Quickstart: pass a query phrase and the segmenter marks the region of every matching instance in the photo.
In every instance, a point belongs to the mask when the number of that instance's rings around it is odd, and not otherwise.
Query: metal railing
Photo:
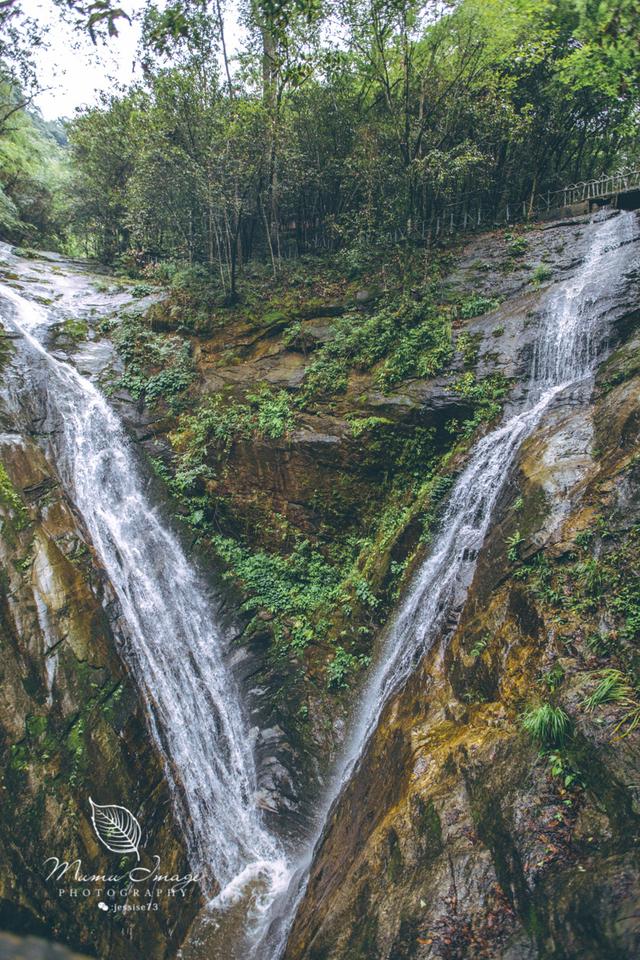
[[[546,217],[578,203],[601,200],[640,187],[640,168],[603,175],[590,180],[531,195],[525,200],[502,199],[497,205],[486,192],[477,192],[435,208],[429,220],[416,219],[407,222],[403,227],[388,231],[363,232],[359,239],[372,243],[395,243],[403,241],[436,242],[456,234],[503,227]],[[317,222],[304,231],[303,248],[308,249],[336,249],[336,238],[328,235],[323,223]],[[280,234],[284,256],[298,254],[298,235],[295,227]]]
[[[562,206],[570,205],[574,203],[613,196],[631,189],[640,188],[640,169],[608,175],[604,175],[599,178],[569,186],[560,191],[556,191],[555,195],[562,194]]]
[[[577,203],[613,197],[628,190],[640,187],[640,169],[610,174],[543,193],[535,194],[527,200],[503,201],[497,210],[492,208],[478,195],[469,196],[444,206],[430,221],[409,222],[405,229],[397,229],[384,238],[396,242],[407,239],[430,241],[452,234],[508,225],[536,219]]]

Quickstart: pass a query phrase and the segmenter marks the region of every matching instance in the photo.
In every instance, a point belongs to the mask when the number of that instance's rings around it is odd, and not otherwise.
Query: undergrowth
[[[594,656],[602,663],[597,669],[582,671],[585,693],[579,707],[588,716],[595,715],[605,707],[616,710],[613,736],[625,737],[640,724],[640,677],[636,649],[640,631],[640,524],[636,523],[627,529],[614,529],[604,516],[599,516],[591,527],[576,534],[574,552],[562,562],[554,562],[542,553],[521,565],[514,575],[527,585],[538,602],[549,608],[550,619],[555,621],[567,642],[581,651],[581,657],[591,664]]]
[[[189,342],[178,336],[160,334],[153,332],[147,322],[138,314],[130,313],[123,315],[116,325],[108,321],[102,328],[111,334],[116,350],[124,364],[124,373],[107,390],[111,392],[117,389],[126,389],[134,399],[142,399],[152,405],[163,399],[174,412],[180,410],[184,404],[184,394],[195,379],[195,371]]]
[[[352,313],[335,321],[332,338],[321,347],[308,367],[303,386],[301,401],[303,406],[318,398],[331,396],[346,391],[350,371],[368,371],[375,368],[375,380],[384,391],[408,377],[431,378],[446,368],[453,355],[453,348],[450,309],[435,304],[434,289],[430,288],[424,299],[418,300],[404,296],[384,306],[373,314]]]

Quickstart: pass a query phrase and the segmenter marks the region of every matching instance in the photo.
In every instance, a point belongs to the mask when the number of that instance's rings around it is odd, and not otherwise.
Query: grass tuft
[[[597,686],[591,694],[584,699],[582,705],[587,711],[591,712],[601,705],[614,702],[629,702],[633,700],[634,691],[624,674],[619,670],[611,668],[601,671],[593,676],[598,678]]]
[[[568,716],[562,708],[553,706],[545,702],[537,707],[533,707],[526,710],[522,718],[522,725],[525,731],[539,744],[545,746],[559,746],[568,739],[571,729],[571,722]]]

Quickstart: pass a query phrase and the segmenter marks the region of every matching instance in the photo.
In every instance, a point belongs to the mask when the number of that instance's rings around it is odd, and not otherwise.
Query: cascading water
[[[60,478],[84,520],[99,557],[118,596],[129,639],[124,653],[144,694],[151,729],[162,754],[179,821],[186,833],[192,867],[203,876],[205,891],[220,885],[219,903],[253,883],[258,904],[286,881],[286,860],[278,842],[264,825],[256,799],[257,788],[251,738],[233,677],[224,664],[224,644],[206,587],[189,563],[175,535],[164,524],[145,497],[145,485],[130,441],[100,391],[70,364],[50,354],[44,345],[54,318],[48,310],[29,301],[6,286],[1,288],[2,317],[19,335],[22,380],[8,386],[14,402],[23,407],[36,403]]]
[[[256,777],[251,740],[234,681],[224,662],[224,644],[206,588],[189,564],[179,542],[148,503],[132,446],[114,413],[94,385],[69,364],[47,352],[45,344],[51,313],[3,286],[4,319],[20,333],[26,362],[24,383],[13,386],[16,402],[27,403],[26,394],[38,395],[58,472],[82,516],[118,597],[130,636],[125,654],[145,696],[151,728],[162,753],[178,816],[186,831],[192,863],[212,886],[214,878],[224,890],[216,900],[221,907],[241,898],[253,881],[255,890],[252,912],[255,927],[241,955],[230,945],[226,955],[274,960],[281,955],[304,885],[313,850],[309,849],[297,868],[297,879],[287,887],[290,867],[278,842],[264,826],[256,800]],[[462,604],[497,501],[522,442],[530,435],[556,396],[590,376],[608,335],[592,307],[600,285],[613,284],[625,271],[625,257],[633,257],[634,216],[622,214],[597,224],[589,257],[574,276],[550,295],[534,356],[527,399],[479,443],[455,485],[436,541],[385,635],[376,665],[371,673],[347,743],[317,820],[321,826],[363,753],[388,700],[404,684],[422,655]],[[256,943],[269,917],[273,924],[264,939]],[[38,392],[38,377],[48,385]],[[222,954],[210,953],[211,960],[222,960]]]
[[[343,754],[338,764],[319,819],[322,829],[330,810],[358,765],[389,698],[402,687],[423,655],[456,611],[460,609],[475,569],[475,559],[485,539],[495,505],[523,441],[530,435],[557,395],[592,375],[609,333],[601,327],[597,310],[598,290],[621,281],[627,260],[635,256],[630,241],[635,238],[636,225],[634,214],[620,214],[598,223],[588,256],[573,278],[556,289],[548,299],[534,355],[528,393],[525,402],[495,430],[480,441],[455,485],[440,526],[441,531],[385,635],[376,664],[369,677]],[[296,887],[279,907],[280,912],[263,947],[263,960],[281,957],[298,904],[303,894],[313,853],[310,849],[298,867]]]

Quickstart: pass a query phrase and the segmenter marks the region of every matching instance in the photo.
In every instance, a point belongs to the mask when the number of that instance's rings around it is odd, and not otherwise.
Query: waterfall
[[[504,488],[519,449],[558,394],[590,377],[609,335],[593,306],[603,285],[615,285],[623,275],[626,259],[634,256],[629,242],[635,238],[635,215],[621,214],[605,219],[596,226],[589,253],[573,278],[555,288],[547,298],[533,359],[527,399],[493,431],[480,440],[454,487],[431,551],[414,578],[396,614],[385,631],[377,661],[368,678],[342,755],[339,761],[319,817],[320,833],[342,790],[353,775],[390,697],[400,690],[437,636],[446,629],[452,615],[460,611],[475,569],[475,560],[484,542],[497,499]],[[281,956],[298,905],[304,893],[314,850],[309,849],[299,865],[295,887],[279,906],[280,914],[275,917],[270,941],[262,955],[265,960]]]
[[[3,318],[20,333],[25,370],[21,393],[38,395],[57,472],[83,519],[97,553],[117,594],[130,639],[123,652],[143,693],[152,734],[160,750],[179,822],[185,831],[192,866],[203,874],[209,891],[217,882],[222,888],[216,904],[237,903],[250,881],[257,890],[254,906],[255,938],[270,919],[271,931],[245,954],[271,960],[281,956],[308,874],[314,848],[309,847],[297,865],[295,879],[281,845],[264,824],[256,799],[257,784],[251,736],[234,679],[225,665],[225,645],[207,589],[190,564],[178,540],[146,499],[144,478],[136,459],[134,447],[100,391],[70,364],[49,352],[45,346],[52,313],[3,286]],[[347,741],[318,815],[319,836],[329,812],[355,770],[391,696],[399,691],[431,644],[461,608],[498,499],[521,446],[559,394],[591,377],[609,335],[595,307],[599,288],[622,276],[636,227],[633,214],[621,214],[594,225],[589,255],[573,277],[548,294],[532,365],[527,397],[506,415],[500,425],[478,442],[454,487],[434,543],[382,638],[379,656],[368,677]]]
[[[233,676],[224,664],[225,646],[207,589],[188,560],[176,536],[169,530],[145,496],[145,484],[132,443],[100,391],[70,364],[50,354],[44,345],[53,318],[50,311],[2,286],[2,316],[19,334],[23,381],[9,386],[15,403],[30,404],[36,397],[56,468],[66,490],[81,515],[119,601],[129,637],[123,653],[141,689],[153,737],[161,753],[178,821],[185,833],[192,867],[203,876],[205,892],[213,890],[216,881],[224,891],[234,891],[254,880],[264,896],[286,881],[286,862],[280,844],[265,827],[256,800],[257,785],[251,737]],[[118,798],[105,798],[104,802],[118,802]]]

